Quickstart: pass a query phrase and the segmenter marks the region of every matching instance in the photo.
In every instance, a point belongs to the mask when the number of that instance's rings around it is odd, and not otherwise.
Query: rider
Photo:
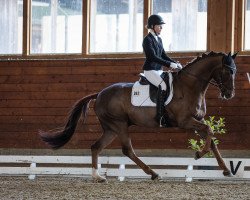
[[[173,60],[167,56],[163,47],[162,40],[159,36],[161,32],[163,23],[164,25],[165,23],[160,15],[151,15],[148,19],[146,28],[150,30],[149,31],[148,35],[144,38],[142,46],[146,57],[146,59],[143,66],[144,74],[148,81],[150,82],[158,88],[157,106],[157,111],[156,120],[159,122],[160,126],[166,126],[166,122],[164,118],[165,108],[166,84],[161,76],[163,72],[163,66],[167,67],[174,71],[182,69],[181,64]]]

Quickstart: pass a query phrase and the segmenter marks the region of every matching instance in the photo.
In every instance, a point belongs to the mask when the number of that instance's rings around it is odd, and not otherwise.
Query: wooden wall
[[[37,134],[39,129],[46,130],[52,129],[63,125],[70,109],[76,100],[86,95],[96,92],[109,85],[116,82],[132,82],[137,80],[144,58],[139,59],[118,59],[54,60],[12,60],[0,61],[0,148],[35,149],[44,149],[48,148],[40,139]],[[238,69],[236,81],[236,94],[235,98],[229,101],[223,101],[218,98],[219,92],[211,85],[208,91],[207,96],[208,115],[224,116],[226,119],[226,127],[229,133],[221,138],[220,148],[224,149],[245,150],[250,150],[250,83],[247,78],[246,72],[250,72],[250,56],[242,56],[237,58],[237,63]],[[187,149],[188,145],[187,139],[194,136],[177,128],[161,129],[149,129],[133,127],[130,130],[132,135],[134,147],[138,149]],[[101,135],[101,129],[98,123],[95,115],[92,109],[90,109],[87,121],[84,127],[80,122],[76,133],[71,140],[64,148],[71,149],[89,149],[91,144]],[[114,141],[108,148],[119,148],[119,141]],[[187,58],[178,59],[184,64],[193,58]]]

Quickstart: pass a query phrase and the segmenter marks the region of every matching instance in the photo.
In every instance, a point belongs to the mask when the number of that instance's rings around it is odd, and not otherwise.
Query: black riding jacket
[[[175,62],[175,61],[168,57],[165,52],[164,48],[163,47],[162,40],[159,36],[158,39],[159,40],[158,42],[150,32],[144,39],[142,44],[146,59],[143,66],[143,70],[161,70],[163,65],[169,67],[171,62]]]

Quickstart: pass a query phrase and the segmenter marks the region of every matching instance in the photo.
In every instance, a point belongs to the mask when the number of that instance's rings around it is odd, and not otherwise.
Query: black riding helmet
[[[151,15],[148,19],[147,28],[150,29],[150,28],[153,29],[155,25],[160,25],[165,24],[165,23],[161,16],[157,15],[153,14],[155,15]]]

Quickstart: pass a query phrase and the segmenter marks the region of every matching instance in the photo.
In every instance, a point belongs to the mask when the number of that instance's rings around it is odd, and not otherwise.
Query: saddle
[[[142,74],[141,72],[139,81],[136,81],[133,86],[132,88],[131,97],[131,101],[132,105],[136,106],[140,106],[140,107],[144,106],[155,107],[156,105],[157,100],[157,96],[158,88],[149,82],[146,78],[143,73]],[[163,73],[161,76],[165,82],[167,87],[165,99],[165,105],[166,105],[172,100],[173,94],[173,88],[172,84],[173,80],[173,76],[172,73],[164,72]]]

